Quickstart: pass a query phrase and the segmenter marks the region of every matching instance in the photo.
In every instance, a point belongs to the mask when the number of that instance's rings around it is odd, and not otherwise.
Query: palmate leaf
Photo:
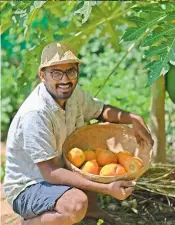
[[[144,55],[147,57],[150,57],[159,55],[159,56],[163,54],[165,54],[163,53],[167,50],[168,46],[166,42],[163,42],[161,46],[153,46],[153,47],[146,51],[145,51]]]
[[[134,12],[135,10],[134,16],[131,16],[130,19],[135,25],[135,27],[128,28],[122,38],[123,41],[130,41],[137,40],[142,37],[144,38],[141,41],[140,46],[149,48],[147,51],[146,49],[144,54],[146,58],[150,58],[151,61],[153,56],[157,56],[157,59],[148,64],[145,68],[149,70],[150,72],[148,77],[148,81],[146,86],[149,86],[155,81],[162,75],[166,73],[169,69],[169,61],[175,61],[175,55],[174,51],[175,47],[175,27],[174,23],[175,15],[175,6],[172,4],[163,5],[165,4],[150,4],[143,7],[133,7]]]
[[[166,39],[167,36],[169,39],[171,35],[173,37],[175,33],[174,28],[175,30],[175,26],[170,24],[166,25],[162,25],[162,26],[155,29],[155,30],[148,34],[148,36],[141,41],[141,46],[144,47],[153,45],[153,44],[158,42],[162,40],[162,39]]]
[[[38,9],[42,7],[47,1],[27,1],[25,2],[21,2],[19,3],[19,7],[14,13],[14,22],[18,25],[16,26],[21,26],[25,27],[24,34],[25,35],[26,35],[28,30],[30,26],[30,25],[36,16],[37,14]]]
[[[112,44],[112,45],[119,53],[120,48],[119,41],[119,30],[115,29],[115,23],[112,23],[112,21],[108,21],[108,18],[113,15],[114,17],[114,12],[116,12],[116,8],[108,8],[101,5],[99,8],[98,6],[94,8],[94,13],[100,15],[104,18],[105,22],[105,23],[101,32],[101,36],[105,36],[108,35],[108,37],[107,42]],[[120,7],[119,4],[118,7]]]
[[[160,60],[158,61],[153,61],[146,66],[145,68],[149,70],[150,71],[149,76],[149,78],[146,86],[148,87],[149,86],[155,81],[163,74],[164,74],[168,71],[170,67],[169,66],[169,62],[171,61],[175,61],[175,36],[171,43],[167,44],[167,46],[165,48],[162,46],[161,45],[159,46],[161,50],[159,54],[160,56]]]
[[[34,1],[32,7],[31,5],[29,13],[25,19],[26,19],[26,26],[24,31],[24,35],[26,35],[29,28],[31,28],[31,26],[30,26],[32,22],[36,16],[38,12],[38,10],[48,1]]]
[[[88,19],[92,10],[92,6],[96,5],[96,1],[84,1],[84,3],[82,7],[75,11],[74,10],[74,14],[79,14],[83,15],[82,23],[85,23]],[[82,2],[79,3],[82,5]]]
[[[133,21],[137,21],[137,24],[139,24],[139,26],[135,27],[128,28],[125,32],[122,38],[122,40],[127,41],[132,41],[138,38],[145,32],[146,32],[147,29],[152,27],[162,20],[167,16],[164,15],[160,15],[162,16],[159,16],[155,18],[150,21],[147,21],[143,22],[144,20],[144,18],[139,18],[138,16],[137,20],[133,20]]]
[[[145,40],[143,46],[147,46],[151,45],[149,49],[145,51],[145,56],[148,57],[152,58],[154,56],[158,56],[160,60],[156,61],[153,61],[146,66],[146,67],[150,72],[148,77],[148,81],[146,86],[149,86],[155,81],[160,77],[158,76],[164,75],[169,69],[169,64],[167,64],[171,61],[175,61],[175,25],[170,23],[168,27],[166,23],[166,21],[162,26],[162,28],[157,31],[153,32],[152,33],[152,34],[148,36],[146,42]],[[155,44],[159,46],[152,46],[152,44]]]
[[[79,15],[78,15],[72,19],[71,23],[69,23],[69,26],[64,29],[62,29],[58,31],[60,34],[67,35],[67,41],[77,46],[74,46],[80,48],[80,44],[78,42],[84,43],[84,44],[88,42],[89,38],[96,32],[97,28],[98,27],[99,27],[101,31],[100,36],[105,37],[106,37],[106,43],[109,44],[109,43],[118,51],[120,50],[119,39],[120,34],[121,30],[120,28],[123,24],[129,22],[124,18],[126,11],[130,11],[130,4],[123,4],[119,2],[112,2],[112,4],[106,1],[107,2],[101,2],[100,6],[99,3],[93,6],[92,9],[90,16],[88,19],[88,21],[78,26],[77,25],[77,17],[80,21]]]
[[[127,28],[122,38],[123,41],[132,41],[139,38],[148,28],[151,28],[161,22],[168,14],[163,10],[162,9],[160,4],[148,4],[146,5],[141,7],[135,6],[132,7],[133,13],[128,18],[128,20],[132,22],[135,26]],[[136,14],[135,12],[136,10]]]

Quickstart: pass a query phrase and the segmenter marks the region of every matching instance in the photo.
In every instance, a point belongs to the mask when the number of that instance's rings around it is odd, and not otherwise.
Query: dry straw
[[[82,175],[84,177],[90,180],[101,183],[108,183],[113,182],[119,180],[126,180],[137,179],[149,168],[150,160],[151,162],[152,148],[147,143],[143,141],[139,147],[136,141],[133,131],[133,129],[123,125],[108,123],[99,123],[101,124],[96,124],[85,126],[73,132],[66,140],[63,146],[63,157],[65,161],[67,168]],[[130,152],[135,156],[140,157],[143,161],[144,167],[139,171],[135,173],[126,175],[118,176],[104,176],[94,175],[87,173],[83,172],[72,164],[70,162],[67,158],[67,154],[70,149],[77,147],[84,151],[90,148],[94,150],[97,148],[103,148],[107,149],[116,153],[120,151],[126,150]]]

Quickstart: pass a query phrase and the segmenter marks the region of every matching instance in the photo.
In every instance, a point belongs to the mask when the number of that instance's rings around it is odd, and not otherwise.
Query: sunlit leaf
[[[96,6],[96,1],[84,1],[84,3],[82,7],[75,11],[74,10],[74,14],[81,14],[83,16],[82,23],[85,23],[88,19],[92,10],[92,8],[95,4]]]
[[[171,60],[175,61],[175,51],[173,50],[173,46],[175,49],[175,37],[174,39],[170,46],[165,49],[162,48],[163,51],[161,57],[160,56],[160,61],[154,61],[147,65],[146,68],[150,71],[149,76],[148,83],[147,81],[147,86],[149,86],[155,81],[159,78],[160,75],[162,75],[162,72],[166,73],[169,69],[170,68],[168,63],[169,63],[170,59]]]

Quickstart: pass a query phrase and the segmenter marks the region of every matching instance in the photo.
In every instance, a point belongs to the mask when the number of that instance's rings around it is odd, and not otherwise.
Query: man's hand
[[[132,114],[131,117],[132,119],[133,129],[135,133],[136,141],[137,139],[138,144],[141,144],[141,140],[143,140],[147,142],[149,145],[150,143],[152,147],[154,143],[154,142],[152,138],[149,130],[144,121],[140,116]]]
[[[109,184],[108,185],[109,195],[110,195],[117,199],[122,200],[126,199],[130,194],[131,196],[131,194],[134,189],[136,182],[134,181],[115,181],[117,182],[113,182]]]

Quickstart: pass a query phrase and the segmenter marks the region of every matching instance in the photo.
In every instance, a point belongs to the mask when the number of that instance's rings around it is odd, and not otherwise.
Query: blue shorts
[[[57,200],[67,191],[73,187],[69,187],[71,186],[57,185],[51,184],[44,181],[41,182],[28,187],[22,192],[16,198],[13,203],[13,208],[14,212],[15,212],[25,219],[27,219],[35,217],[40,215],[45,212],[52,211],[54,211],[54,208]]]

